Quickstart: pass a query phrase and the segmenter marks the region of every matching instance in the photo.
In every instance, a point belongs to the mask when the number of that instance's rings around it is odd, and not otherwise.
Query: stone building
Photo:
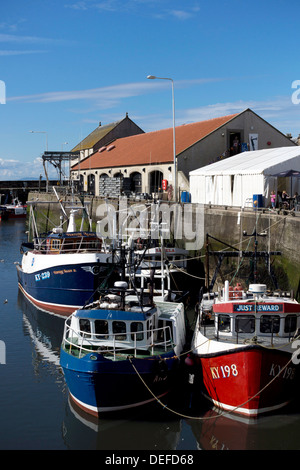
[[[174,199],[174,169],[173,128],[148,133],[140,132],[132,135],[113,137],[112,132],[109,137],[86,149],[85,158],[71,168],[71,178],[81,182],[81,186],[85,191],[98,195],[102,195],[100,189],[105,178],[120,177],[126,181],[126,188],[132,193],[163,193],[164,198]],[[177,126],[176,131],[177,191],[177,197],[183,191],[189,191],[189,175],[191,171],[215,162],[221,159],[228,158],[238,153],[261,149],[283,147],[296,145],[292,140],[271,125],[251,110],[247,109],[240,113],[216,118],[194,123]],[[82,147],[87,144],[81,143]]]

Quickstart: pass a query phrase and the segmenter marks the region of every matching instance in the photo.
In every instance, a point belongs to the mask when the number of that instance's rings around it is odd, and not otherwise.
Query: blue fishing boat
[[[84,219],[89,220],[87,206],[76,206],[73,202],[64,208],[60,202],[64,217],[64,221],[68,223],[67,228],[63,229],[63,224],[53,227],[51,231],[44,233],[39,233],[34,210],[34,206],[41,206],[42,202],[35,202],[29,202],[30,231],[32,232],[32,241],[21,244],[22,262],[16,265],[18,278],[18,284],[21,291],[31,303],[41,310],[62,316],[69,316],[76,309],[94,300],[96,288],[111,275],[114,273],[114,261],[111,247],[107,247],[104,241],[98,237],[96,232],[91,231],[91,223],[87,231],[82,229]],[[76,230],[75,215],[82,210],[82,217],[80,230]]]
[[[44,233],[39,233],[35,210],[48,202],[38,201],[29,201],[29,234],[32,240],[21,244],[22,259],[21,263],[16,265],[17,271],[19,288],[29,301],[35,305],[38,309],[62,316],[69,316],[76,310],[99,297],[97,289],[102,282],[112,285],[114,281],[120,279],[117,266],[120,262],[120,247],[122,243],[117,237],[111,240],[101,238],[98,232],[92,232],[88,203],[77,205],[72,201],[62,204],[60,199],[56,202],[61,205],[62,223],[58,226],[54,226],[51,231]],[[188,290],[175,290],[175,285],[183,285],[183,280],[178,278],[186,268],[187,251],[172,247],[163,248],[163,244],[154,248],[147,239],[142,247],[140,242],[134,242],[132,238],[127,241],[128,245],[125,275],[130,283],[133,263],[136,267],[134,273],[135,283],[139,283],[138,289],[144,290],[151,276],[155,277],[154,294],[170,299],[179,301],[188,294]],[[82,214],[80,230],[76,229],[75,216],[80,210]],[[86,221],[89,221],[88,231],[82,229]],[[67,228],[63,229],[66,222]],[[171,278],[175,283],[171,284]]]
[[[98,416],[106,412],[115,412],[145,405],[165,396],[175,384],[180,365],[180,354],[183,352],[186,340],[186,327],[184,305],[180,303],[161,301],[153,302],[152,295],[140,295],[135,289],[129,289],[125,281],[117,281],[113,288],[102,291],[100,299],[85,308],[77,310],[66,320],[60,356],[60,362],[72,400],[81,408],[91,415]]]

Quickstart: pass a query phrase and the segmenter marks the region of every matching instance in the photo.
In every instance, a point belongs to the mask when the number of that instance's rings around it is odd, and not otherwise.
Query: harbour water
[[[195,403],[190,394],[189,386],[178,396],[174,395],[166,408],[159,403],[150,409],[102,419],[94,419],[77,409],[70,403],[63,375],[59,365],[59,350],[62,337],[64,319],[39,311],[28,302],[18,290],[16,268],[15,263],[21,261],[20,246],[21,242],[26,240],[25,221],[0,222],[0,338],[2,347],[0,357],[0,450],[24,449],[35,450],[89,450],[98,449],[104,452],[117,451],[162,451],[182,452],[204,450],[300,450],[300,407],[295,405],[275,415],[263,417],[250,422],[227,415],[221,416],[210,408],[206,401]]]

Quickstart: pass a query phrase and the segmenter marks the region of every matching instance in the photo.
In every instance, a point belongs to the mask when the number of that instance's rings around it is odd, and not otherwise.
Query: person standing
[[[276,203],[276,196],[275,191],[271,191],[271,193],[270,197],[272,209],[275,209]]]

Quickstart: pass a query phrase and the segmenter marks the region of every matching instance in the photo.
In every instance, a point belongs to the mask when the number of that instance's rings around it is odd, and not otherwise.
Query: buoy
[[[190,367],[194,365],[194,362],[191,356],[189,354],[185,359],[185,365],[189,366]]]
[[[239,283],[237,283],[234,289],[235,295],[234,293],[236,299],[237,298],[242,298],[243,290],[242,285]]]

